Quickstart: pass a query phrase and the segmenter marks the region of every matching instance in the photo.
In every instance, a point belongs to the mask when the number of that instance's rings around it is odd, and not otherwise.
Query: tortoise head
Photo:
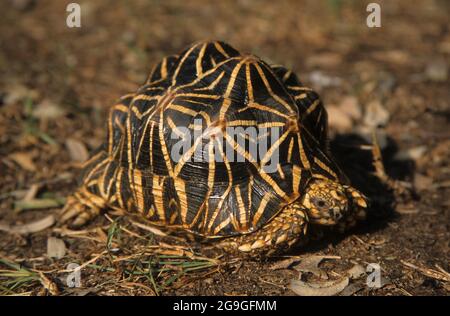
[[[309,219],[313,224],[328,225],[336,225],[341,219],[347,215],[354,214],[354,216],[359,217],[359,214],[365,214],[365,210],[367,207],[367,199],[363,194],[350,186],[341,184],[332,180],[324,179],[313,179],[308,185],[302,203],[308,214]]]

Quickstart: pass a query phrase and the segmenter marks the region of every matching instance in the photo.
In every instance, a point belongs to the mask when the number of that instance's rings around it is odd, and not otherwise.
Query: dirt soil
[[[449,1],[381,1],[381,28],[369,28],[366,24],[366,1],[222,1],[213,3],[205,1],[81,1],[81,28],[66,27],[66,5],[72,1],[49,1],[9,0],[0,3],[0,186],[0,293],[30,295],[294,295],[305,288],[290,288],[291,281],[301,279],[308,284],[320,284],[319,293],[330,280],[338,282],[351,274],[350,283],[340,295],[448,295],[450,290],[449,258],[450,190],[450,93],[449,76],[450,46]],[[136,224],[137,220],[113,214],[99,218],[78,232],[52,225],[53,217],[64,203],[64,198],[76,188],[80,162],[104,140],[106,112],[119,96],[136,90],[144,81],[151,67],[165,55],[179,52],[192,42],[207,39],[224,40],[243,52],[250,52],[272,63],[283,64],[293,69],[305,84],[317,90],[329,111],[332,150],[355,185],[371,198],[370,218],[345,234],[324,231],[323,238],[311,241],[306,247],[294,249],[284,256],[261,261],[237,260],[189,246],[181,240],[174,247],[149,226]],[[372,263],[380,264],[381,283],[379,288],[366,286],[366,267]],[[81,287],[69,287],[67,280],[69,262],[81,265]],[[383,164],[373,167],[374,138],[383,152]],[[321,256],[325,256],[319,266],[310,263]]]

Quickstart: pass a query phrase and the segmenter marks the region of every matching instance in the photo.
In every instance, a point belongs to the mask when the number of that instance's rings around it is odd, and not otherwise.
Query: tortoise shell
[[[147,81],[136,93],[124,96],[111,110],[109,115],[107,140],[103,148],[86,163],[84,183],[89,192],[106,200],[108,207],[139,213],[153,223],[167,227],[179,227],[206,237],[231,236],[253,232],[263,226],[281,211],[284,206],[301,197],[308,182],[314,178],[328,178],[344,183],[348,182],[327,151],[327,119],[326,112],[317,94],[309,88],[303,86],[292,72],[281,66],[271,66],[255,56],[243,54],[223,42],[206,42],[193,45],[179,55],[166,57],[151,71]]]

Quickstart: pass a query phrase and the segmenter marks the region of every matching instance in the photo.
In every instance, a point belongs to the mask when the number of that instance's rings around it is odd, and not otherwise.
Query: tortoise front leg
[[[284,208],[280,213],[262,228],[255,232],[239,236],[228,238],[221,242],[220,246],[224,248],[227,252],[255,255],[271,255],[289,248],[293,245],[299,243],[306,243],[308,239],[307,234],[308,219],[307,214],[300,204],[296,203],[292,203]]]

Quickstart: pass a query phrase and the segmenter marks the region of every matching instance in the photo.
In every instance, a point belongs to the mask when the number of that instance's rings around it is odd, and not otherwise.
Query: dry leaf
[[[139,223],[140,222],[131,221],[132,224],[140,228],[151,232],[156,235],[161,236],[167,236],[167,234],[160,230],[154,227],[153,227]]]
[[[304,282],[300,280],[291,280],[289,288],[298,295],[303,296],[332,296],[337,294],[344,290],[348,286],[350,278],[346,277],[342,279],[337,281],[331,281],[316,283],[310,283]]]
[[[356,121],[359,121],[362,117],[362,112],[357,98],[353,96],[345,96],[339,104],[339,108],[346,114],[351,118]]]
[[[36,184],[34,184],[30,186],[30,187],[27,191],[23,199],[25,201],[29,201],[35,198],[41,186],[42,185]]]
[[[350,131],[353,125],[352,121],[349,115],[343,111],[342,111],[340,107],[333,105],[329,105],[328,107],[327,105],[328,118],[329,126],[334,129],[341,133],[344,132]]]
[[[39,119],[55,119],[62,116],[65,112],[57,105],[51,101],[47,100],[43,100],[42,102],[37,105],[34,109],[32,113],[33,116]]]
[[[364,285],[360,283],[352,283],[354,284],[349,284],[343,291],[339,293],[339,296],[351,296],[364,288]]]
[[[36,209],[42,209],[59,207],[63,205],[64,204],[62,200],[63,199],[35,199],[27,200],[23,199],[23,200],[16,201],[14,204],[15,211],[19,212],[23,210]]]
[[[283,260],[279,261],[271,265],[270,268],[272,270],[286,269],[288,268],[295,263],[296,263],[303,259],[299,257],[293,257]]]
[[[68,138],[65,143],[66,146],[69,152],[69,154],[72,160],[76,162],[82,162],[86,161],[89,157],[88,151],[83,143],[77,140],[72,138]]]
[[[60,259],[64,257],[66,253],[66,247],[64,241],[58,238],[54,237],[49,237],[47,240],[47,256],[51,258]]]
[[[357,279],[359,278],[366,273],[366,269],[361,265],[359,264],[355,264],[354,266],[347,271],[348,276],[352,279]]]
[[[389,120],[390,116],[389,112],[387,111],[380,101],[376,100],[371,102],[366,105],[366,111],[364,117],[364,124],[367,126],[372,127],[385,126]]]
[[[328,279],[328,277],[325,271],[324,271],[319,268],[319,264],[325,259],[341,259],[341,257],[337,256],[311,256],[303,259],[301,261],[295,268],[297,271],[304,272],[308,272],[312,273],[318,277],[322,279]]]
[[[429,63],[426,67],[425,71],[425,75],[428,80],[436,82],[445,82],[448,78],[448,71],[449,67],[447,61],[442,59],[438,59],[440,60],[434,60]]]
[[[11,154],[8,157],[19,165],[19,166],[28,171],[32,171],[33,172],[37,170],[36,166],[33,161],[31,155],[28,153],[22,152],[19,152]]]
[[[433,188],[433,179],[429,177],[423,175],[419,173],[415,173],[414,178],[414,187],[419,191],[424,191],[429,190]]]
[[[29,234],[38,232],[50,227],[55,223],[55,219],[53,215],[50,215],[42,219],[31,223],[20,225],[11,226],[7,224],[3,223],[0,223],[0,230],[5,231],[10,233],[25,234]]]
[[[423,155],[428,151],[427,147],[422,145],[404,150],[399,151],[394,157],[394,159],[403,161],[406,160],[412,160],[416,161],[423,157]]]

